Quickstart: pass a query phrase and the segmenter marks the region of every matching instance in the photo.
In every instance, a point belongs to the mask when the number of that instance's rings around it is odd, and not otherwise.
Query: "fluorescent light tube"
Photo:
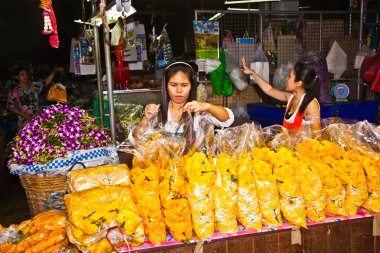
[[[240,1],[225,1],[224,4],[234,4],[249,3],[267,2],[278,2],[282,0],[242,0]]]
[[[233,8],[229,7],[226,9],[230,10],[241,11],[259,11],[259,9],[255,9],[241,8]]]

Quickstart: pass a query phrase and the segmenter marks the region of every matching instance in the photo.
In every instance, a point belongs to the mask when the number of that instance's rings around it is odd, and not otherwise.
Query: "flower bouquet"
[[[12,174],[22,174],[20,173],[34,174],[43,172],[49,175],[65,174],[74,163],[78,162],[82,162],[88,167],[117,162],[117,153],[115,148],[110,146],[111,140],[106,131],[100,128],[94,123],[94,119],[87,114],[84,110],[74,107],[72,108],[65,105],[57,104],[46,108],[22,129],[19,132],[12,142],[12,156],[8,163],[10,169]]]

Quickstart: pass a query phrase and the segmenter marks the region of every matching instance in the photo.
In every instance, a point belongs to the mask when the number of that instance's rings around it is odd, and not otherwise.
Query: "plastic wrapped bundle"
[[[326,205],[324,192],[323,189],[323,184],[317,170],[312,166],[309,165],[315,161],[310,159],[301,157],[301,160],[298,160],[297,171],[297,175],[300,184],[302,195],[305,201],[306,211],[306,217],[312,221],[318,222],[323,221],[326,219],[325,209]]]
[[[159,194],[159,178],[160,180],[159,169],[155,165],[148,160],[144,159],[142,160],[134,159],[130,175],[132,184],[131,186],[132,192],[136,201],[140,215],[143,221],[145,232],[151,242],[156,243],[163,242],[166,238],[166,233],[164,220],[162,211],[161,210],[161,204]]]
[[[368,184],[368,196],[369,196],[367,200],[364,204],[363,207],[372,212],[380,213],[380,160],[376,160],[368,156],[364,156],[363,159],[362,163],[364,167],[365,172],[367,176]]]
[[[168,161],[167,169],[161,169],[160,195],[163,211],[165,223],[173,238],[179,241],[187,242],[192,236],[192,227],[190,207],[186,195],[186,189],[184,165],[184,158],[178,158]]]
[[[131,246],[141,245],[145,241],[144,228],[137,208],[133,200],[129,187],[125,186],[103,186],[101,187],[95,187],[90,189],[77,192],[66,195],[65,200],[69,223],[66,227],[67,233],[69,240],[80,248],[89,246],[97,243],[106,237],[107,230],[111,227],[119,225],[127,239],[127,243]]]
[[[296,165],[295,159],[294,155],[292,151],[286,148],[280,148],[275,154],[272,161],[273,162],[274,174],[277,180],[277,184],[280,196],[280,205],[281,211],[285,219],[292,224],[306,228],[306,223],[305,202],[304,202],[299,184],[298,179],[294,170]]]
[[[363,166],[357,161],[351,161],[351,156],[354,160],[358,154],[352,151],[346,154],[344,159],[336,160],[333,164],[334,169],[336,174],[343,183],[344,183],[346,192],[346,203],[347,211],[349,215],[356,215],[358,208],[362,206],[368,197],[367,186],[367,181],[364,173]]]
[[[219,154],[215,159],[215,166],[216,178],[213,190],[215,214],[215,220],[216,228],[220,231],[226,233],[232,233],[237,232],[237,222],[236,218],[237,212],[237,204],[238,182],[238,172],[236,162],[233,157],[227,154]]]
[[[326,204],[326,211],[335,214],[347,216],[347,209],[345,204],[346,192],[342,182],[337,176],[333,168],[333,163],[344,155],[344,150],[340,146],[335,143],[325,140],[321,142],[314,140],[306,140],[297,145],[296,149],[300,156],[304,158],[308,158],[312,161],[309,165],[311,169],[317,171],[322,181]]]
[[[160,167],[160,179],[159,190],[162,208],[163,211],[165,224],[174,239],[180,241],[187,242],[192,236],[192,227],[190,207],[187,198],[185,172],[184,168],[185,158],[181,156],[185,148],[185,139],[181,137],[171,137],[163,140],[163,148],[167,154],[161,157],[162,160],[167,160],[166,164]]]
[[[126,186],[130,184],[129,177],[129,172],[127,164],[112,164],[110,165],[106,165],[89,168],[78,170],[70,171],[67,175],[68,180],[67,184],[71,192],[74,192],[88,189],[99,186],[108,185],[122,185]]]
[[[190,206],[194,231],[197,236],[202,239],[206,239],[213,235],[214,231],[214,212],[212,194],[212,188],[214,184],[215,176],[214,168],[205,154],[200,152],[196,152],[186,159],[185,166],[186,175],[188,182],[186,186],[187,194]]]
[[[318,100],[321,103],[331,103],[332,101],[329,89],[329,82],[328,73],[327,62],[325,56],[323,56],[321,52],[314,51],[310,51],[306,53],[299,57],[298,61],[306,63],[308,65],[312,66],[316,70],[316,74],[321,78],[320,92]]]
[[[259,200],[256,188],[255,173],[253,169],[253,164],[252,159],[249,153],[243,153],[237,161],[239,174],[238,175],[238,206],[237,217],[239,222],[243,225],[248,228],[257,230],[261,230],[262,226],[262,216],[260,210],[259,204]]]
[[[238,63],[237,63],[232,55],[226,51],[225,50],[226,62],[226,72],[228,73],[231,80],[235,87],[240,91],[246,90],[248,86],[248,82],[246,77],[244,73],[240,68]]]
[[[254,148],[251,153],[253,158],[253,168],[255,172],[256,186],[258,196],[259,200],[260,209],[262,214],[263,223],[268,226],[273,227],[277,227],[282,225],[282,219],[280,211],[280,203],[278,189],[276,182],[276,179],[273,173],[272,165],[265,161],[269,161],[274,157],[274,152],[266,148],[258,149],[260,148]]]
[[[0,252],[8,253],[17,252],[24,252],[28,253],[33,252],[70,252],[71,246],[68,241],[65,227],[67,220],[66,214],[64,211],[50,210],[39,214],[29,220],[25,220],[18,225],[12,225],[7,228],[0,227]]]

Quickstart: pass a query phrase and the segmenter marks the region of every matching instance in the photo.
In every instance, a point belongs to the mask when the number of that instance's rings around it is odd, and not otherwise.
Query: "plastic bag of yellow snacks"
[[[139,212],[144,224],[144,229],[146,234],[151,242],[156,243],[163,242],[166,238],[166,232],[159,194],[159,190],[160,170],[149,160],[145,159],[141,160],[136,158],[133,162],[132,168],[130,172],[131,186],[132,193],[136,202]]]
[[[292,224],[306,228],[306,220],[305,203],[303,199],[301,190],[298,179],[296,175],[295,169],[297,168],[297,162],[293,152],[287,148],[281,147],[274,155],[272,160],[273,166],[274,174],[277,180],[277,184],[280,196],[280,205],[281,211],[285,219]]]
[[[164,166],[160,167],[160,176],[159,191],[164,217],[165,224],[174,239],[178,241],[188,242],[192,235],[192,227],[191,214],[186,192],[186,186],[185,171],[184,167],[185,159],[182,155],[185,149],[186,144],[185,139],[181,137],[173,136],[162,140],[163,145],[161,149],[165,150],[166,156],[162,156],[161,159],[166,161]]]
[[[243,153],[241,157],[236,161],[238,168],[239,173],[238,176],[238,208],[237,217],[239,222],[246,227],[257,230],[261,230],[262,226],[262,215],[260,211],[259,203],[259,199],[256,188],[255,171],[254,173],[252,159],[249,153]]]
[[[116,226],[121,226],[128,239],[129,245],[136,246],[142,244],[145,240],[144,229],[142,221],[139,215],[139,212],[132,198],[129,186],[109,186],[95,187],[90,189],[68,194],[65,198],[69,223],[66,227],[69,241],[81,247],[86,247],[96,243],[105,238],[107,230],[111,227]]]
[[[197,236],[202,239],[206,239],[213,235],[214,231],[214,214],[212,190],[215,178],[215,170],[206,154],[199,152],[195,152],[185,160],[185,168],[187,183],[186,187],[188,199],[191,211],[194,231]]]
[[[280,202],[278,189],[272,165],[268,162],[274,158],[274,152],[269,150],[268,148],[254,148],[251,153],[253,160],[253,167],[255,174],[257,194],[258,194],[260,208],[262,215],[263,223],[268,226],[273,227],[277,227],[282,225],[282,217],[280,211]]]

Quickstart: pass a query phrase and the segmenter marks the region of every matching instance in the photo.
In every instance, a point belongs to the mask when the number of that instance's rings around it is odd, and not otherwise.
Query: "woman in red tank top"
[[[289,130],[297,130],[301,129],[304,121],[304,117],[312,118],[312,130],[320,130],[320,107],[316,97],[318,95],[320,86],[320,80],[317,75],[314,68],[303,63],[297,62],[287,78],[287,83],[285,91],[274,88],[272,86],[256,73],[246,66],[245,57],[242,57],[243,70],[245,74],[250,74],[261,89],[262,89],[264,93],[282,102],[288,102],[283,121],[283,126]]]

